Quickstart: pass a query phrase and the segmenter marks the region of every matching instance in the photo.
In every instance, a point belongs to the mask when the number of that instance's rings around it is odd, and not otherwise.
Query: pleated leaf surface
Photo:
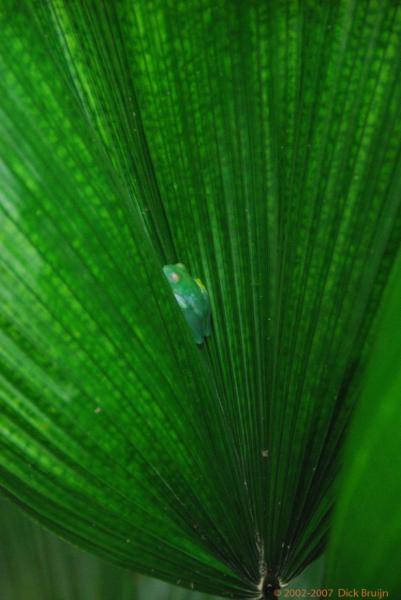
[[[0,506],[0,597],[4,600],[109,600],[114,597],[120,600],[194,600],[216,600],[216,598],[174,586],[145,577],[136,575],[110,564],[99,558],[82,551],[59,539],[29,519],[21,510],[2,500]]]
[[[216,597],[174,586],[155,579],[137,575],[112,565],[101,559],[85,552],[58,538],[25,515],[20,509],[7,501],[0,500],[0,597],[4,600],[109,600],[115,596],[119,600],[195,600],[218,600]],[[322,579],[322,559],[314,562],[300,577],[292,581],[289,587],[300,588],[319,587]]]
[[[116,563],[196,590],[239,598],[256,598],[266,574],[289,581],[324,549],[344,434],[358,394],[378,306],[400,241],[401,151],[401,7],[392,1],[286,2],[141,1],[19,2],[7,0],[0,6],[0,142],[2,343],[1,348],[0,479],[2,489],[53,530]],[[212,336],[198,349],[163,276],[162,265],[179,261],[206,284],[212,304]]]
[[[400,256],[384,299],[379,333],[374,345],[361,400],[354,417],[347,442],[344,458],[344,472],[339,485],[339,495],[334,514],[327,565],[326,582],[333,586],[363,589],[375,592],[377,596],[396,598],[401,588],[401,576],[399,566],[399,559],[401,543],[401,512],[399,500],[401,493],[401,445],[400,441],[401,421],[400,401],[401,395],[401,346],[400,323],[401,287],[401,260]]]

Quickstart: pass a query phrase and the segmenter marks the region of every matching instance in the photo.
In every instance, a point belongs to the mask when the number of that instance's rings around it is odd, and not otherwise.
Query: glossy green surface
[[[127,567],[197,590],[240,598],[255,598],[266,568],[287,580],[299,573],[324,548],[343,438],[360,384],[360,371],[368,355],[367,341],[400,238],[401,158],[401,6],[389,0],[321,2],[176,0],[5,2],[0,3],[0,193],[1,205],[0,486],[49,527],[78,544]],[[165,281],[161,266],[182,261],[205,281],[212,307],[213,333],[200,353]]]

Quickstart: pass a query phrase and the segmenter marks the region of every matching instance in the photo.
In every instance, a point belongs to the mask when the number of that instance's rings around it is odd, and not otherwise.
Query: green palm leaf
[[[21,511],[11,506],[9,502],[0,501],[0,597],[4,600],[109,600],[113,597],[123,600],[135,600],[135,583],[134,576],[93,556],[78,550],[63,542],[33,523],[23,515]]]
[[[109,600],[114,597],[120,600],[193,600],[213,600],[213,597],[171,586],[165,583],[129,573],[87,553],[83,552],[59,539],[34,523],[8,502],[2,501],[0,505],[0,597],[4,600]]]
[[[5,501],[0,501],[0,597],[4,600],[109,600],[114,597],[120,600],[194,600],[214,600],[210,596],[176,587],[156,580],[132,574],[78,549],[57,538],[26,517],[21,511]],[[321,571],[321,566],[318,560],[302,577],[295,580],[294,585],[301,587],[316,585]]]
[[[399,243],[401,88],[399,73],[401,10],[394,2],[250,2],[74,2],[18,3],[8,0],[0,8],[1,103],[0,132],[2,219],[2,352],[1,356],[0,477],[2,489],[53,530],[121,565],[202,591],[240,598],[259,596],[264,578],[290,580],[324,548],[343,438],[357,396],[372,323]],[[164,264],[179,261],[204,280],[211,299],[213,331],[202,350],[196,347],[161,271]]]
[[[401,353],[401,341],[399,332],[401,288],[401,255],[383,303],[379,335],[374,345],[360,404],[355,415],[346,448],[344,459],[344,475],[339,487],[340,493],[334,517],[327,571],[327,580],[330,585],[374,591],[377,597],[386,597],[385,592],[395,599],[401,588],[401,575],[399,567],[399,554],[401,534],[401,512],[399,500],[401,496],[401,448],[400,443],[401,415],[400,411],[401,379],[400,359]]]

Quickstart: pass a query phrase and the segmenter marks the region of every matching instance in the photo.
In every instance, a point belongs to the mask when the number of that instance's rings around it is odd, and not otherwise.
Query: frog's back
[[[204,337],[210,335],[211,331],[210,310],[210,303],[207,291],[201,280],[192,278],[182,263],[178,263],[175,265],[166,265],[163,270],[169,282],[175,297],[184,314],[185,318],[193,333],[196,343],[200,344],[204,341]]]

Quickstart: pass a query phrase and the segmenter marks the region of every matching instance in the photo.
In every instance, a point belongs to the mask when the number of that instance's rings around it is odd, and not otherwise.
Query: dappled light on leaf
[[[343,441],[364,377],[379,306],[400,241],[401,139],[399,56],[401,51],[401,7],[389,0],[367,4],[346,0],[324,3],[128,0],[107,3],[59,0],[24,5],[8,0],[0,8],[0,176],[1,218],[0,487],[45,525],[79,545],[121,565],[197,591],[238,598],[258,598],[266,581],[288,582],[319,556],[325,547]],[[212,320],[211,336],[208,309],[195,324],[204,343],[199,348],[162,270],[179,262],[206,287]]]

